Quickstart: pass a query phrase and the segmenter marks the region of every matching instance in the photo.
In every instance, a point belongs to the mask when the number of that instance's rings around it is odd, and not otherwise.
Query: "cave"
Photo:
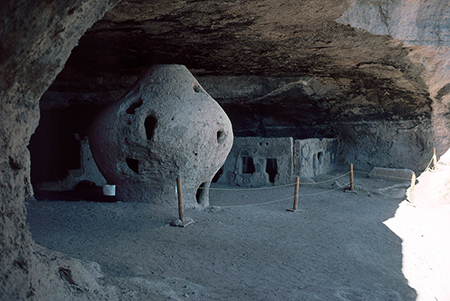
[[[265,139],[277,139],[290,153],[281,160],[265,155],[261,162],[241,155],[242,179],[237,180],[240,186],[248,185],[246,178],[262,172],[271,184],[291,182],[283,173],[289,168],[288,175],[304,173],[308,178],[322,173],[323,162],[341,166],[352,164],[359,172],[368,172],[375,167],[412,169],[418,176],[427,168],[433,146],[439,159],[450,147],[449,89],[450,29],[446,16],[450,11],[450,4],[442,0],[351,1],[347,0],[294,1],[181,1],[103,0],[27,1],[8,0],[0,4],[3,27],[0,31],[0,148],[0,230],[0,300],[44,300],[51,296],[73,296],[81,292],[101,301],[94,291],[92,275],[80,273],[82,265],[71,256],[52,253],[34,242],[28,226],[26,204],[44,184],[63,180],[81,168],[89,129],[96,116],[123,96],[146,70],[157,64],[180,64],[189,69],[201,85],[193,85],[191,92],[207,93],[217,101],[232,121],[235,138],[255,139],[255,145]],[[296,158],[294,142],[312,139],[326,141],[339,137],[338,152],[322,149],[310,155],[312,168],[305,170],[288,163]],[[147,141],[152,142],[159,120],[150,113],[142,122]],[[137,99],[123,110],[131,119],[137,115],[144,102]],[[129,169],[138,176],[143,171],[138,158],[123,158]],[[224,167],[212,182],[218,182],[237,177]],[[202,191],[207,179],[201,179],[201,187],[190,187],[200,204],[205,197]],[[219,145],[226,137],[221,128],[213,132],[213,141]],[[254,179],[262,185],[266,179]]]

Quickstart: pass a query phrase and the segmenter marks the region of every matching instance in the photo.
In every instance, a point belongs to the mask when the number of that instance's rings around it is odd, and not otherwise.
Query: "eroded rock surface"
[[[25,199],[33,194],[30,179],[30,156],[27,148],[30,138],[39,122],[39,99],[61,70],[71,51],[82,34],[109,9],[118,1],[85,1],[71,0],[55,2],[29,1],[12,1],[1,1],[0,8],[0,102],[0,271],[0,300],[25,300],[34,296],[38,280],[43,282],[48,281],[45,272],[46,263],[38,269],[36,256],[32,253],[33,243],[26,222]]]
[[[74,104],[105,106],[116,101],[135,81],[141,73],[154,63],[175,63],[187,65],[205,88],[225,109],[240,135],[274,137],[283,135],[304,138],[340,135],[345,143],[344,152],[347,162],[353,162],[356,168],[366,169],[378,165],[419,170],[426,165],[432,143],[438,144],[438,155],[448,149],[449,57],[448,1],[406,0],[387,1],[381,0],[263,1],[151,1],[125,0],[90,29],[73,52],[63,71],[39,103],[39,99],[62,69],[71,51],[85,31],[118,1],[113,0],[19,1],[11,0],[0,3],[0,149],[0,272],[1,282],[0,299],[25,299],[33,294],[32,279],[39,277],[32,263],[31,247],[32,243],[25,221],[24,199],[32,193],[30,182],[30,157],[26,146],[38,123],[40,104],[43,109],[70,108]]]
[[[179,1],[147,2],[124,1],[93,26],[83,38],[55,83],[43,97],[41,104],[44,108],[59,106],[66,107],[78,101],[104,106],[118,99],[147,67],[155,63],[181,63],[187,66],[210,94],[221,104],[233,123],[236,136],[315,138],[342,136],[347,135],[347,125],[353,122],[359,127],[364,123],[367,128],[376,128],[380,122],[386,122],[383,130],[406,133],[407,128],[419,129],[425,136],[416,138],[418,131],[408,132],[402,142],[400,136],[394,141],[380,139],[396,151],[380,150],[380,157],[393,152],[394,158],[384,161],[367,159],[361,160],[343,153],[345,163],[355,163],[355,168],[368,169],[379,164],[389,167],[420,169],[426,166],[425,158],[431,151],[431,141],[416,155],[421,159],[405,157],[406,149],[401,150],[401,145],[409,144],[414,145],[439,134],[434,133],[431,121],[433,114],[432,102],[424,75],[426,70],[418,59],[412,60],[412,48],[386,34],[354,28],[346,14],[355,11],[350,15],[359,20],[365,19],[364,10],[354,10],[356,3],[351,1],[241,1],[219,2],[213,1],[191,2]],[[351,151],[370,153],[379,146],[371,137]],[[350,142],[348,149],[357,138],[351,135],[342,138]],[[381,137],[390,138],[390,133],[381,133]],[[371,6],[362,1],[359,6]]]

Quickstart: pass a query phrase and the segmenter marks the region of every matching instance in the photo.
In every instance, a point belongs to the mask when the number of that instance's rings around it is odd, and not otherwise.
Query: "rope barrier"
[[[274,201],[270,201],[261,203],[257,203],[240,205],[236,205],[224,206],[216,205],[212,207],[228,208],[247,207],[257,206],[262,205],[277,203],[288,200],[292,200],[292,196],[286,198],[280,199]],[[297,197],[307,197],[320,195],[330,193],[330,192],[342,189],[342,187],[338,187],[336,188],[316,193],[304,194],[297,194]],[[350,183],[347,183],[342,186],[346,186]]]
[[[292,183],[288,184],[275,186],[271,186],[252,188],[216,188],[210,187],[209,190],[224,191],[250,191],[261,190],[274,189],[291,186],[295,185],[295,183]],[[202,187],[197,188],[200,189],[206,189],[208,188]],[[195,186],[190,188],[194,188],[195,190]]]
[[[402,177],[386,176],[381,177],[383,178],[400,179],[406,181],[410,181],[411,179],[410,177],[406,178]],[[435,158],[431,158],[427,166],[424,170],[425,171],[429,169],[431,164],[433,163],[434,159]],[[353,172],[355,173],[367,175],[369,175],[369,172],[355,171]]]
[[[384,176],[380,176],[380,178],[397,179],[408,181],[410,181],[411,178],[410,177],[408,178],[400,177],[388,176],[382,175]],[[369,174],[368,172],[354,171],[354,173],[363,174],[368,175]]]
[[[351,172],[347,172],[343,174],[334,178],[327,180],[316,182],[315,180],[314,183],[310,183],[308,182],[304,183],[300,182],[301,185],[315,185],[331,182],[343,177],[349,174]]]
[[[288,184],[275,186],[271,186],[252,188],[218,188],[210,187],[209,190],[222,191],[246,191],[263,190],[280,188],[284,187],[293,186],[295,185],[295,183],[292,183]],[[318,182],[311,183],[309,182],[301,182],[298,184],[303,185],[317,185],[334,181],[345,176],[349,174],[349,172],[347,172],[343,174],[331,179]],[[207,189],[209,188],[202,187],[198,187],[198,189]],[[195,187],[190,187],[191,189],[194,188],[195,190]]]
[[[210,188],[202,187],[185,187],[185,189],[201,189],[206,190],[206,189],[218,191],[250,191],[261,190],[274,189],[286,187],[295,185],[295,183],[289,183],[289,184],[270,186],[261,187],[247,188],[242,187],[238,188],[222,188],[208,187]],[[300,182],[299,185],[317,185],[334,181],[343,177],[349,174],[349,171],[343,174],[331,179],[312,183],[308,182]],[[158,187],[162,186],[159,184],[144,183],[140,184],[114,184],[118,187],[151,187],[153,186]]]
[[[281,188],[296,185],[296,183],[288,183],[290,184],[252,188],[233,188],[197,187],[185,187],[188,189],[206,189],[218,191],[253,191],[273,189]],[[220,206],[216,207],[226,208],[249,207],[277,203],[292,199],[292,196],[289,197],[267,202],[248,204],[240,205]],[[347,183],[342,186],[333,189],[315,193],[307,194],[295,194],[294,197],[307,197],[320,195],[325,194],[341,189],[351,183]],[[345,173],[335,177],[331,179],[318,182],[310,183],[308,182],[298,183],[304,185],[317,185],[329,182],[335,181],[351,173],[351,171]],[[144,187],[159,186],[161,185],[155,184],[141,183],[143,184],[123,185],[115,185],[121,187],[130,187],[139,186]],[[45,194],[56,197],[74,200],[80,200],[82,199],[66,196],[56,195],[49,192],[45,191]],[[410,182],[411,178],[407,178],[391,176],[384,176],[383,178],[399,179]],[[426,166],[425,170],[428,170],[435,159],[434,155]],[[355,173],[368,175],[368,172],[354,171]]]
[[[435,158],[434,154],[433,156],[429,162],[426,168],[424,169],[427,170],[429,169],[431,164],[434,162]]]

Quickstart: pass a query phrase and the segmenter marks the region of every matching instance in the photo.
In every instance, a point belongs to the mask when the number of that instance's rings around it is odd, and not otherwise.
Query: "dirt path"
[[[355,182],[363,188],[355,194],[347,193],[328,182],[317,187],[302,186],[299,193],[310,197],[300,197],[299,206],[302,212],[290,213],[285,210],[292,207],[293,186],[264,190],[211,190],[210,195],[212,208],[203,211],[187,210],[185,214],[196,222],[186,228],[170,227],[169,223],[177,216],[177,209],[137,203],[97,203],[93,202],[33,201],[28,206],[28,219],[35,241],[50,249],[62,252],[79,259],[98,263],[104,276],[98,281],[114,290],[118,300],[417,300],[431,300],[430,296],[445,300],[445,283],[450,283],[449,269],[441,260],[447,260],[444,255],[450,254],[440,243],[449,231],[448,202],[442,201],[434,206],[425,206],[417,196],[417,207],[407,206],[404,200],[405,188],[383,189],[384,195],[376,193],[378,188],[394,186],[388,181],[369,179],[362,175]],[[256,207],[250,204],[274,202]],[[332,179],[332,175],[315,180]],[[341,184],[347,181],[341,177]]]

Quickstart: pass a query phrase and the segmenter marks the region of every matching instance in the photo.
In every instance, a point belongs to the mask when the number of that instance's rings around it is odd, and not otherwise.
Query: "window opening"
[[[201,184],[197,190],[196,195],[196,199],[198,204],[202,205],[206,205],[208,201],[209,189],[209,182],[205,182]]]
[[[135,172],[135,173],[139,173],[139,161],[135,159],[128,158],[127,157],[126,162],[129,168]]]
[[[147,139],[150,140],[153,138],[155,129],[156,128],[157,120],[154,116],[150,115],[145,120],[144,124],[146,132]]]
[[[226,137],[225,133],[223,129],[222,129],[218,131],[217,134],[217,142],[220,144],[224,142],[226,138]]]
[[[134,114],[136,109],[142,105],[143,104],[143,100],[141,98],[139,101],[132,104],[126,111],[128,114]]]
[[[253,158],[251,157],[242,157],[242,173],[245,174],[251,174],[255,172],[255,167],[253,162]]]

